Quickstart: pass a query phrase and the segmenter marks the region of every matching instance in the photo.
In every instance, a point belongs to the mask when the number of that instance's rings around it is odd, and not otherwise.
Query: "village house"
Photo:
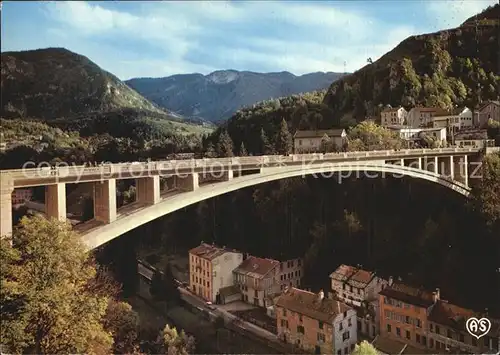
[[[240,289],[243,301],[261,307],[266,307],[270,296],[278,293],[280,289],[279,278],[279,270],[280,262],[275,260],[260,258],[253,256],[249,256],[233,271],[234,285]]]
[[[432,128],[446,128],[449,134],[451,134],[461,130],[473,127],[473,120],[472,111],[466,107],[461,108],[457,108],[451,111],[446,111],[440,110],[435,113],[432,119]]]
[[[418,107],[414,107],[408,112],[407,119],[407,123],[410,127],[415,128],[424,127],[422,126],[427,126],[432,123],[432,119],[437,112],[442,111],[438,108]]]
[[[408,112],[402,107],[398,107],[394,108],[388,107],[390,108],[385,108],[381,113],[381,125],[383,126],[396,125],[401,125],[405,124],[408,114]]]
[[[299,130],[294,133],[294,153],[298,154],[305,153],[321,152],[325,150],[339,150],[347,143],[347,135],[345,129],[332,129],[328,130]]]
[[[380,318],[380,331],[381,337],[403,342],[415,347],[425,349],[429,343],[428,335],[426,330],[428,326],[427,315],[431,307],[439,296],[439,290],[433,293],[406,285],[400,282],[395,282],[383,289],[379,294]]]
[[[335,271],[330,274],[331,286],[335,296],[342,301],[355,306],[361,306],[363,301],[370,301],[378,299],[378,294],[385,286],[388,282],[376,276],[375,273],[364,270],[360,268],[342,264]]]
[[[303,274],[303,264],[301,258],[296,258],[298,259],[293,259],[281,262],[279,270],[279,277],[280,291],[283,291],[287,287],[295,287],[300,288],[301,278]]]
[[[233,270],[241,264],[244,256],[238,251],[212,245],[203,242],[200,246],[189,250],[189,285],[193,293],[210,302],[215,302],[219,293],[220,289],[233,285]]]
[[[289,288],[279,297],[276,303],[276,313],[278,336],[284,342],[291,343],[304,350],[314,352],[318,354],[328,354],[345,355],[351,353],[357,341],[356,311],[349,306],[338,300],[325,298],[322,290],[318,294],[295,288]]]
[[[423,135],[427,135],[433,137],[442,146],[447,139],[447,128],[414,128],[403,126],[387,126],[386,128],[397,133],[401,139],[409,141],[420,141]]]
[[[490,120],[495,121],[500,123],[500,101],[487,101],[478,106],[475,113],[477,125],[482,128],[486,128]]]

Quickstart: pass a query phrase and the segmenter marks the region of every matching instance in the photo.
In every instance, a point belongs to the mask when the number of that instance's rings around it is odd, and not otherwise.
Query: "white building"
[[[190,287],[191,291],[208,301],[215,302],[220,289],[233,285],[233,270],[239,266],[243,260],[243,255],[238,251],[203,243],[199,246],[189,250],[189,259]]]
[[[387,126],[386,128],[398,133],[401,139],[412,141],[420,140],[422,138],[422,134],[428,135],[432,137],[442,145],[446,141],[448,136],[446,128],[411,128],[404,126]]]
[[[443,111],[436,112],[432,119],[432,124],[433,128],[446,128],[449,133],[456,132],[460,130],[469,128],[473,127],[473,115],[471,110],[466,107],[455,109],[449,112]]]
[[[408,114],[408,112],[402,107],[399,107],[395,108],[388,108],[384,109],[381,113],[381,125],[383,126],[396,125],[403,125],[406,121]]]
[[[347,303],[360,307],[363,301],[369,302],[378,299],[378,294],[389,282],[375,276],[375,273],[363,270],[359,268],[342,264],[330,275],[331,281],[331,288],[337,298]]]
[[[295,287],[300,288],[301,280],[303,273],[303,264],[302,259],[298,258],[297,259],[293,259],[281,262],[279,272],[279,277],[280,291],[284,291],[286,287]]]

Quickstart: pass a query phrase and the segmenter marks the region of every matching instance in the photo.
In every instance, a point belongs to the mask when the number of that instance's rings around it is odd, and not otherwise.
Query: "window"
[[[300,268],[301,264],[301,259],[298,259],[298,265]]]
[[[421,342],[421,338],[420,334],[416,334],[416,342],[419,343]]]
[[[287,316],[287,312],[286,309],[283,309],[283,316],[287,317],[285,316]]]
[[[297,332],[303,334],[305,333],[305,330],[303,326],[302,325],[298,325],[300,326],[297,326]]]
[[[209,286],[210,288],[210,282],[208,281],[206,283],[208,288]]]
[[[430,325],[430,332],[434,332],[434,327],[432,323]]]
[[[425,346],[427,346],[427,340],[426,336],[422,336],[422,344]]]
[[[401,337],[401,329],[398,327],[396,327],[396,335],[399,337]]]
[[[348,354],[348,347],[345,347],[344,350],[344,354]]]
[[[337,355],[341,355],[341,350],[338,350],[337,353]]]
[[[254,290],[254,297],[258,298],[258,291],[256,290]]]
[[[407,339],[411,339],[411,336],[410,331],[406,330],[406,337]]]
[[[436,334],[440,334],[440,330],[439,325],[438,327],[436,324],[435,329]]]
[[[423,327],[421,325],[421,320],[417,318],[416,319],[416,326],[419,328]]]
[[[347,285],[343,284],[343,290],[346,290],[346,286]]]
[[[452,338],[452,334],[450,329],[447,329],[447,336],[448,338]]]
[[[392,328],[390,324],[387,324],[387,332],[390,333],[392,332],[392,329],[390,328]]]
[[[408,316],[405,317],[405,322],[406,324],[410,324],[410,317]]]
[[[344,318],[347,318],[347,311],[345,311],[344,314]]]
[[[321,333],[318,332],[317,335],[317,340],[320,342],[325,342],[325,334]]]
[[[324,325],[324,323],[320,321],[319,322],[319,329],[323,329]]]
[[[299,314],[299,321],[302,322],[303,320],[302,315]]]
[[[352,318],[349,318],[348,321],[348,327],[352,326]]]
[[[345,331],[347,332],[344,332],[342,336],[343,340],[344,341],[349,339],[350,338],[350,334],[349,331]]]
[[[430,349],[431,348],[435,347],[434,346],[434,341],[431,337],[429,340]]]

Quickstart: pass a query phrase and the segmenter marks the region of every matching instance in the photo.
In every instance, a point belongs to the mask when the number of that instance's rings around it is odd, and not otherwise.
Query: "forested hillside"
[[[374,63],[369,64],[352,74],[337,81],[330,86],[324,100],[335,116],[345,119],[353,118],[359,121],[368,116],[378,116],[383,105],[411,107],[417,105],[437,106],[447,108],[463,105],[473,108],[481,101],[498,99],[500,94],[499,59],[499,41],[500,21],[498,15],[500,5],[497,4],[465,22],[461,27],[428,34],[409,37]]]

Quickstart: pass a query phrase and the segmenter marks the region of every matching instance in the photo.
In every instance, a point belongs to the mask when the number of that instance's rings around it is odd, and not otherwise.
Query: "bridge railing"
[[[24,179],[55,176],[65,177],[68,176],[77,176],[101,174],[122,174],[127,173],[138,174],[142,171],[148,170],[194,168],[213,167],[215,164],[227,167],[232,166],[259,165],[288,163],[297,161],[330,160],[367,157],[392,157],[396,158],[404,157],[408,155],[423,155],[437,153],[475,152],[480,150],[476,148],[455,148],[421,149],[368,151],[328,153],[294,154],[287,156],[280,155],[262,156],[235,157],[229,158],[209,158],[185,160],[172,160],[145,162],[106,164],[98,166],[86,166],[82,165],[72,166],[61,166],[56,168],[46,167],[23,169],[14,169],[1,171],[2,175],[7,175],[11,178],[16,179]]]

